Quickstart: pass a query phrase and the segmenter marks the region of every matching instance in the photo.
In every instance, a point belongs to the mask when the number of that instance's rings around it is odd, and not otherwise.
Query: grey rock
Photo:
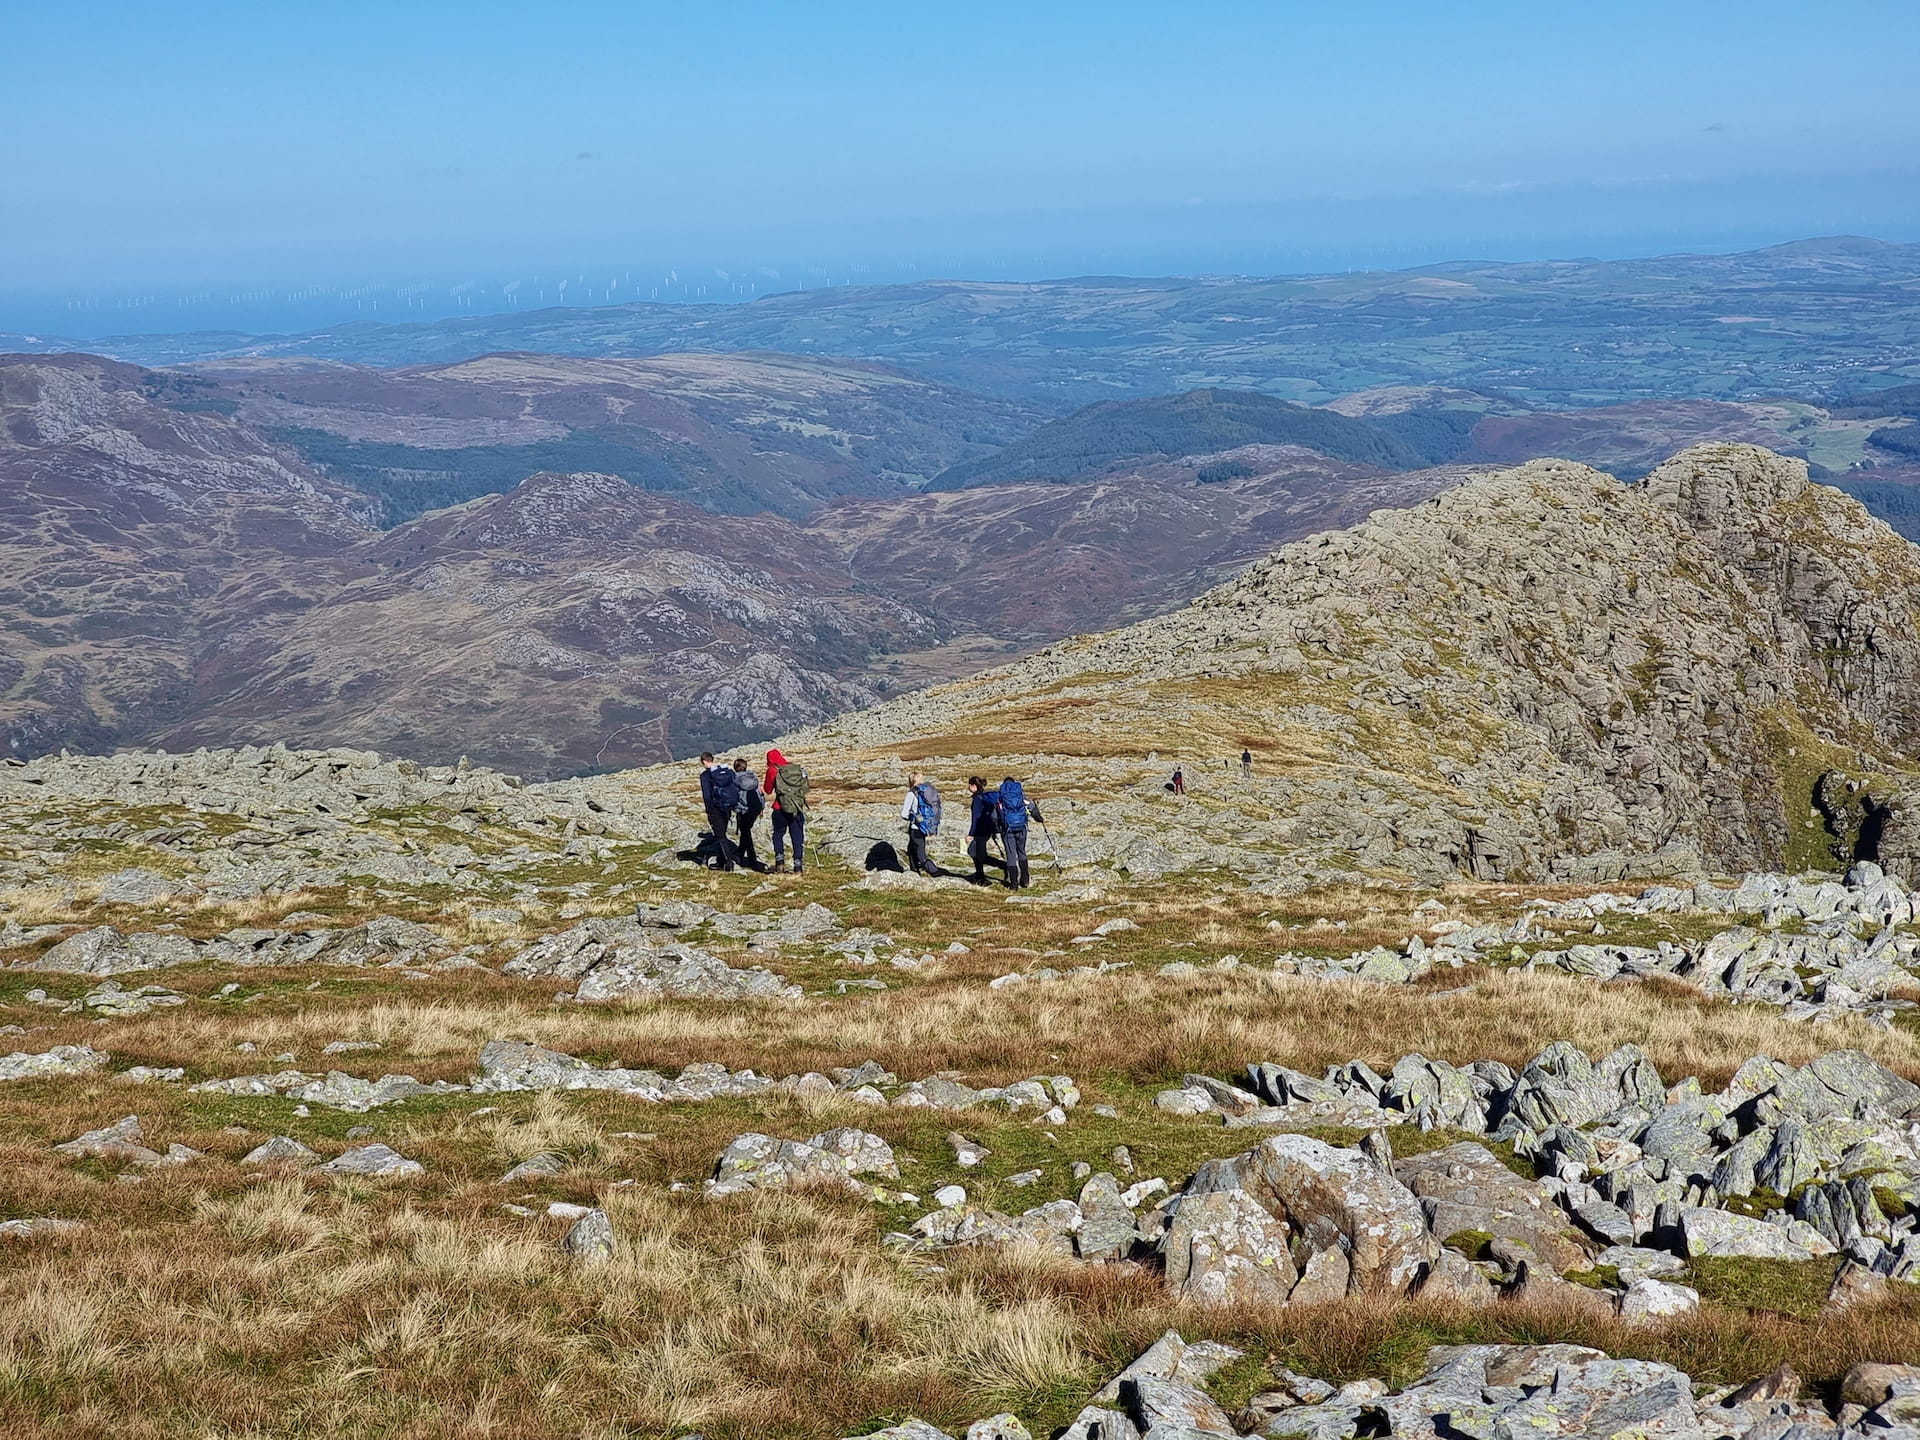
[[[0,1082],[89,1073],[110,1064],[112,1056],[85,1046],[58,1045],[44,1052],[14,1052],[0,1059]]]
[[[1482,1145],[1464,1142],[1397,1161],[1393,1173],[1420,1201],[1433,1235],[1442,1238],[1464,1231],[1483,1231],[1491,1236],[1521,1239],[1557,1273],[1586,1267],[1589,1249],[1567,1223],[1565,1216],[1537,1184],[1514,1173]]]
[[[19,968],[47,972],[108,976],[193,962],[198,957],[193,941],[181,935],[158,933],[125,933],[112,926],[102,925],[69,937]]]
[[[497,1183],[504,1184],[555,1177],[563,1173],[567,1167],[568,1162],[565,1156],[556,1152],[540,1152],[515,1165],[505,1173]]]
[[[1272,1136],[1239,1161],[1245,1189],[1275,1218],[1284,1218],[1313,1252],[1339,1252],[1348,1259],[1348,1288],[1356,1293],[1408,1290],[1437,1256],[1437,1245],[1428,1231],[1419,1201],[1402,1183],[1356,1150],[1341,1150],[1300,1134]]]
[[[55,1145],[53,1149],[57,1153],[77,1158],[88,1157],[127,1160],[137,1163],[152,1164],[160,1162],[163,1156],[145,1145],[142,1125],[137,1115],[128,1115],[110,1125],[81,1135],[70,1141]]]
[[[1119,1401],[1122,1387],[1126,1382],[1147,1378],[1177,1381],[1190,1386],[1200,1386],[1220,1368],[1243,1356],[1244,1352],[1234,1347],[1216,1342],[1188,1342],[1176,1331],[1168,1330],[1092,1398],[1098,1404],[1113,1404]]]
[[[484,1045],[479,1056],[480,1073],[471,1080],[469,1089],[478,1094],[553,1089],[605,1089],[653,1100],[667,1099],[670,1084],[656,1072],[618,1068],[602,1069],[576,1057],[519,1040],[493,1040]]]
[[[1141,1432],[1123,1410],[1101,1404],[1092,1404],[1084,1408],[1068,1426],[1060,1432],[1056,1440],[1141,1440]]]
[[[871,1189],[852,1178],[865,1173],[897,1178],[898,1172],[891,1149],[882,1138],[846,1126],[801,1143],[751,1132],[735,1139],[717,1160],[705,1193],[716,1198],[753,1189],[786,1188],[796,1184],[819,1183],[865,1195]]]
[[[403,1178],[424,1173],[424,1166],[399,1154],[383,1143],[372,1143],[351,1148],[319,1167],[323,1173],[381,1178]]]
[[[1843,1402],[1877,1408],[1898,1393],[1920,1391],[1920,1366],[1912,1363],[1878,1362],[1860,1362],[1852,1366],[1841,1379],[1838,1393]]]
[[[1084,1259],[1123,1259],[1132,1246],[1137,1224],[1133,1211],[1123,1201],[1117,1180],[1110,1173],[1100,1172],[1087,1179],[1079,1194],[1078,1203],[1083,1218],[1074,1238],[1077,1253]]]
[[[1789,1116],[1781,1122],[1753,1173],[1756,1183],[1780,1195],[1789,1194],[1818,1175],[1821,1163],[1804,1124],[1798,1117]]]
[[[151,870],[135,868],[114,872],[101,881],[98,903],[140,905],[153,904],[179,896],[197,893],[197,887]]]
[[[548,936],[506,962],[501,973],[526,978],[577,980],[576,998],[584,1002],[629,998],[799,998],[800,991],[765,969],[734,969],[709,953],[675,941],[657,947],[637,921],[630,919],[590,920],[558,934]]]
[[[1550,1394],[1562,1402],[1577,1398],[1586,1405],[1582,1428],[1588,1437],[1679,1437],[1692,1435],[1700,1428],[1689,1379],[1673,1367],[1652,1362],[1603,1359],[1562,1366],[1554,1375]]]
[[[320,1158],[317,1154],[299,1141],[287,1136],[273,1136],[250,1151],[239,1161],[243,1165],[259,1165],[289,1163],[303,1166],[317,1163]]]
[[[1361,1407],[1357,1402],[1329,1401],[1324,1403],[1296,1406],[1268,1417],[1258,1434],[1280,1440],[1350,1440],[1359,1433]]]
[[[1655,1323],[1696,1310],[1701,1300],[1698,1292],[1686,1286],[1650,1278],[1641,1278],[1632,1282],[1619,1299],[1619,1315],[1629,1324]]]
[[[1228,1417],[1206,1393],[1196,1385],[1179,1380],[1142,1375],[1127,1379],[1120,1387],[1120,1397],[1135,1425],[1149,1435],[1164,1427],[1176,1432],[1183,1430],[1207,1436],[1235,1436],[1236,1431]]]
[[[1691,1259],[1706,1256],[1798,1260],[1814,1259],[1812,1252],[1797,1243],[1780,1227],[1726,1211],[1702,1207],[1688,1207],[1681,1212],[1680,1222],[1685,1252]]]
[[[1299,1280],[1289,1246],[1290,1228],[1237,1183],[1239,1178],[1224,1162],[1209,1162],[1179,1201],[1161,1245],[1166,1283],[1178,1298],[1206,1305],[1284,1303]]]
[[[1004,1412],[994,1416],[973,1422],[967,1429],[964,1440],[1033,1440],[1031,1432],[1014,1414]]]
[[[592,1265],[604,1264],[612,1259],[617,1247],[616,1235],[610,1220],[604,1210],[593,1208],[574,1222],[561,1240],[561,1249],[577,1263]]]

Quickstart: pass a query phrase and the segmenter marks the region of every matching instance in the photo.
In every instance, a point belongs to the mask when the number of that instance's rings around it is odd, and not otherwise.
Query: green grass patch
[[[1812,1318],[1820,1313],[1839,1263],[1839,1257],[1827,1257],[1806,1261],[1792,1261],[1729,1257],[1703,1257],[1690,1262],[1684,1279],[1706,1300],[1745,1309],[1770,1311],[1800,1318]]]

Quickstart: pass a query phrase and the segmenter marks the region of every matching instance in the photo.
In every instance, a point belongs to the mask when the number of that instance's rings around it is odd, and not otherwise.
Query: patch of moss
[[[1490,1259],[1489,1248],[1494,1238],[1489,1232],[1478,1230],[1461,1230],[1450,1235],[1442,1242],[1445,1246],[1458,1251],[1471,1260]]]
[[[1205,1389],[1230,1416],[1243,1409],[1254,1395],[1274,1388],[1275,1378],[1271,1367],[1261,1353],[1252,1350],[1214,1373],[1205,1384]]]
[[[1684,1279],[1707,1301],[1745,1309],[1770,1311],[1800,1318],[1810,1318],[1820,1313],[1840,1260],[1836,1257],[1794,1261],[1729,1257],[1704,1257],[1690,1261]]]

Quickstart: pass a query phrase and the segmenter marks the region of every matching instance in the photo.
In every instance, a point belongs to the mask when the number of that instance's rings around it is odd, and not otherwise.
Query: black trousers
[[[931,861],[926,850],[928,837],[916,828],[910,827],[908,833],[908,869],[934,878],[946,873]]]
[[[740,861],[751,868],[760,868],[753,832],[759,814],[758,810],[738,814],[738,853]]]
[[[734,870],[736,863],[734,848],[729,836],[733,814],[732,810],[708,805],[706,812],[708,824],[716,844],[720,869],[724,871]]]
[[[771,828],[773,850],[776,864],[781,863],[784,857],[784,841],[790,836],[792,841],[793,867],[796,872],[802,870],[804,864],[805,814],[790,814],[784,810],[776,808],[772,811]]]
[[[1024,828],[1007,828],[1002,835],[1006,856],[1006,882],[1009,888],[1025,888],[1031,883],[1027,849],[1028,830]]]
[[[989,849],[989,837],[977,834],[969,843],[968,854],[974,865],[973,879],[975,883],[985,883],[986,879],[984,867],[989,864],[1001,870],[1004,876],[1008,871],[1007,863],[992,854]]]

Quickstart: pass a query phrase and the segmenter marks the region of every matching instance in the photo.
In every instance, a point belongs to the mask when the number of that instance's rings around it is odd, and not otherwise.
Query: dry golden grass
[[[606,1267],[573,1266],[556,1247],[564,1223],[490,1215],[487,1196],[454,1196],[455,1214],[430,1215],[378,1187],[338,1187],[278,1178],[225,1197],[200,1199],[187,1217],[156,1230],[128,1228],[12,1252],[0,1285],[0,1410],[10,1435],[669,1435],[700,1427],[715,1435],[837,1435],[888,1412],[975,1413],[1089,1375],[1068,1308],[1036,1299],[992,1301],[971,1281],[929,1279],[879,1250],[869,1217],[854,1205],[787,1194],[719,1206],[637,1187],[608,1191],[605,1203],[624,1244]]]
[[[876,756],[897,756],[901,761],[989,758],[999,765],[1008,757],[1041,755],[1096,759],[1143,760],[1152,746],[1131,735],[1109,737],[1090,731],[1031,730],[983,730],[948,733],[884,746],[873,752]]]
[[[1032,1252],[959,1254],[940,1270],[888,1257],[858,1204],[803,1195],[759,1196],[715,1205],[636,1187],[608,1192],[606,1205],[624,1244],[606,1267],[574,1267],[556,1249],[563,1222],[511,1220],[490,1212],[486,1196],[451,1196],[448,1215],[428,1214],[394,1191],[277,1179],[197,1204],[165,1227],[99,1232],[13,1256],[0,1281],[0,1413],[10,1436],[677,1435],[697,1427],[718,1440],[768,1436],[834,1437],[913,1412],[954,1428],[1005,1405],[1054,1424],[1164,1328],[1230,1340],[1319,1376],[1410,1378],[1429,1344],[1463,1340],[1570,1341],[1676,1363],[1706,1382],[1747,1378],[1786,1361],[1810,1377],[1831,1378],[1859,1358],[1920,1354],[1920,1307],[1902,1300],[1819,1322],[1708,1305],[1696,1315],[1651,1331],[1548,1308],[1505,1305],[1479,1312],[1431,1304],[1354,1300],[1326,1310],[1187,1311],[1170,1304],[1149,1274],[1134,1267],[1085,1268]]]
[[[1549,971],[1445,971],[1422,986],[1387,987],[1242,971],[1174,979],[1127,971],[993,991],[972,983],[919,985],[831,1005],[784,1004],[580,1006],[551,1004],[533,987],[496,981],[464,1000],[398,994],[356,1002],[313,996],[298,1008],[256,1009],[236,1016],[192,1005],[133,1020],[56,1023],[34,1042],[89,1043],[145,1064],[210,1064],[223,1073],[247,1073],[275,1052],[292,1051],[311,1069],[323,1044],[340,1037],[379,1041],[383,1052],[336,1061],[360,1072],[407,1067],[423,1077],[464,1078],[481,1044],[505,1036],[670,1071],[690,1062],[713,1060],[776,1075],[876,1060],[908,1076],[950,1069],[998,1081],[1070,1067],[1080,1076],[1114,1075],[1145,1083],[1193,1070],[1232,1075],[1252,1061],[1274,1061],[1311,1071],[1359,1057],[1378,1067],[1414,1050],[1460,1063],[1489,1058],[1520,1065],[1557,1038],[1596,1054],[1630,1041],[1643,1046],[1669,1080],[1694,1074],[1715,1085],[1757,1052],[1797,1064],[1841,1045],[1862,1049],[1904,1073],[1920,1075],[1920,1042],[1912,1033],[1845,1019],[1814,1027],[1786,1020],[1773,1006],[1725,1006],[1680,986],[1634,983],[1599,984]],[[234,1055],[234,1037],[251,1040],[258,1053]],[[1434,990],[1450,980],[1468,988]]]
[[[983,1083],[1066,1072],[1120,1118],[1079,1115],[1055,1139],[1015,1118],[968,1112],[1004,1169],[1046,1165],[1039,1188],[1002,1191],[1000,1172],[957,1172],[943,1138],[952,1117],[793,1094],[666,1107],[595,1093],[434,1097],[362,1116],[89,1077],[0,1085],[0,1214],[79,1218],[90,1227],[75,1237],[0,1243],[0,1434],[25,1436],[581,1436],[840,1437],[915,1412],[953,1429],[1002,1407],[1053,1425],[1166,1327],[1234,1340],[1320,1375],[1408,1377],[1428,1344],[1461,1339],[1573,1339],[1677,1362],[1702,1379],[1745,1379],[1787,1359],[1813,1377],[1832,1377],[1853,1360],[1920,1354],[1920,1308],[1902,1301],[1828,1322],[1713,1303],[1683,1322],[1650,1332],[1547,1311],[1353,1303],[1336,1311],[1182,1312],[1142,1267],[1088,1267],[1036,1251],[896,1257],[878,1239],[912,1214],[809,1193],[706,1202],[667,1183],[698,1180],[730,1138],[751,1128],[792,1137],[847,1123],[882,1133],[907,1162],[903,1184],[922,1192],[956,1177],[986,1202],[1016,1206],[1071,1193],[1070,1162],[1105,1165],[1116,1143],[1176,1183],[1203,1157],[1241,1150],[1253,1137],[1153,1111],[1150,1092],[1191,1069],[1228,1076],[1261,1059],[1313,1070],[1360,1057],[1381,1068],[1406,1052],[1520,1064],[1556,1038],[1595,1052],[1639,1042],[1670,1080],[1694,1073],[1713,1085],[1757,1051],[1795,1062],[1849,1044],[1920,1076],[1920,1039],[1854,1022],[1805,1027],[1764,1006],[1726,1007],[1678,985],[1603,985],[1550,972],[1439,970],[1415,987],[1318,982],[1274,974],[1256,962],[1280,948],[1335,953],[1395,941],[1444,919],[1505,918],[1531,897],[1571,894],[1500,886],[1450,886],[1438,911],[1414,911],[1427,892],[1350,885],[1286,899],[1134,886],[1099,907],[1006,906],[993,891],[913,896],[839,889],[843,875],[780,878],[763,903],[787,908],[816,898],[917,953],[963,937],[972,953],[882,975],[893,989],[832,1002],[583,1006],[553,1001],[552,986],[472,971],[411,981],[389,971],[183,969],[150,976],[192,997],[185,1006],[107,1022],[11,1003],[3,1018],[33,1027],[20,1049],[79,1042],[113,1052],[116,1064],[187,1065],[194,1076],[278,1070],[287,1051],[301,1068],[465,1080],[487,1039],[522,1037],[597,1060],[665,1070],[705,1060],[776,1076],[876,1059],[905,1078],[951,1070]],[[359,1124],[428,1167],[416,1181],[366,1182],[248,1173],[234,1162],[269,1133],[291,1133],[331,1156]],[[49,1145],[137,1111],[153,1144],[190,1144],[210,1158],[125,1185],[118,1164],[63,1159]],[[553,1198],[606,1205],[624,1241],[618,1259],[597,1271],[563,1261],[560,1222],[510,1216],[503,1201],[541,1210]],[[586,913],[619,913],[634,899],[699,898],[736,910],[757,881],[691,873],[679,883],[588,902]],[[464,896],[420,912],[461,938],[502,945],[561,922],[534,910],[517,926],[477,920]],[[339,893],[191,910],[188,927],[262,923],[301,907],[360,917]],[[1100,959],[1131,963],[1113,974],[988,990],[990,976]],[[806,952],[765,961],[819,988],[860,971]],[[502,1171],[543,1150],[569,1158],[562,1176],[503,1189]],[[1156,977],[1167,959],[1209,960],[1230,949],[1251,962],[1240,971]],[[12,975],[6,998],[34,984],[71,996],[94,983],[82,977]],[[1089,948],[1068,942],[1116,914],[1140,925]],[[326,1058],[321,1046],[337,1038],[378,1040],[382,1050]],[[257,999],[214,999],[229,979]]]

